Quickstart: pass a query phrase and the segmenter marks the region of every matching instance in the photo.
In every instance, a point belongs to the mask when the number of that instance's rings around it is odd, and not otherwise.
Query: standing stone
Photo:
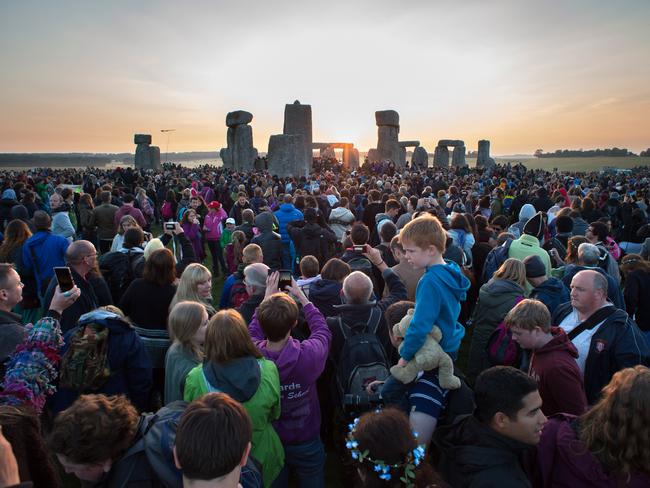
[[[359,167],[359,153],[358,149],[354,148],[352,148],[350,152],[349,167],[350,170],[357,170]]]
[[[466,150],[465,146],[457,146],[453,148],[452,159],[452,166],[457,167],[466,166],[466,160],[465,158]]]
[[[304,162],[304,136],[300,134],[293,134],[291,135],[283,134],[273,135],[269,138],[268,152],[268,170],[273,175],[277,175],[281,177],[294,176],[301,174],[300,168]]]
[[[378,128],[378,136],[377,149],[379,160],[391,160],[397,164],[400,158],[400,149],[398,137],[399,137],[399,126],[391,125],[380,125]]]
[[[428,154],[425,148],[419,146],[414,149],[412,159],[412,167],[419,169],[424,169],[428,168]]]
[[[434,157],[434,165],[437,167],[445,167],[445,168],[449,166],[449,151],[447,147],[439,145],[435,148]]]
[[[221,149],[220,154],[224,167],[240,171],[251,171],[254,167],[254,162],[258,154],[257,150],[253,146],[253,140],[252,127],[248,125],[252,120],[253,116],[250,112],[239,110],[237,111],[229,112],[226,117],[227,133],[227,147]]]
[[[292,104],[285,105],[283,135],[301,135],[303,148],[299,155],[299,171],[293,174],[295,175],[306,176],[311,172],[313,160],[312,143],[313,143],[312,132],[312,115],[311,106],[302,104],[297,100]]]
[[[476,165],[478,167],[488,167],[495,166],[495,161],[490,155],[490,140],[479,140],[478,145],[478,155]]]
[[[152,139],[151,135],[145,134],[134,134],[134,143],[137,144],[134,161],[136,169],[154,169],[156,170],[161,169],[160,156],[160,151],[158,147],[154,146],[150,146]]]
[[[376,125],[379,126],[391,126],[399,128],[399,115],[397,111],[393,110],[386,110],[382,111],[375,111]]]

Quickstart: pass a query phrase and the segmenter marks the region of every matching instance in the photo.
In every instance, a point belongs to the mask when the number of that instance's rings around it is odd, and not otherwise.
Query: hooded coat
[[[523,233],[523,229],[528,220],[534,216],[536,212],[534,206],[530,204],[524,204],[519,212],[519,221],[509,227],[508,232],[512,233],[516,237],[514,238],[519,238]]]
[[[492,333],[518,301],[525,297],[525,291],[520,285],[510,280],[492,279],[479,289],[479,298],[471,320],[474,328],[470,346],[468,368],[468,377],[473,382],[479,373],[491,366],[486,350],[489,338]]]
[[[69,242],[67,239],[53,234],[49,231],[38,231],[23,243],[22,257],[24,269],[33,274],[35,278],[38,292],[43,292],[47,284],[54,274],[54,267],[65,266],[65,257]]]
[[[351,224],[355,221],[355,216],[347,207],[336,207],[330,212],[329,221],[329,225],[336,235],[338,241],[342,242],[345,237],[345,232],[351,228]]]
[[[522,462],[528,451],[533,450],[531,446],[502,435],[480,422],[472,414],[461,419],[451,426],[441,427],[434,432],[434,441],[441,455],[438,471],[449,484],[456,488],[474,487],[479,488],[487,487],[514,488],[530,487],[531,484],[522,466]]]
[[[249,326],[251,337],[264,356],[275,363],[279,373],[281,398],[281,416],[273,425],[283,444],[300,444],[316,439],[320,435],[321,412],[316,386],[316,382],[324,370],[329,351],[332,334],[327,326],[325,318],[313,304],[309,303],[302,308],[310,331],[309,339],[301,341],[289,336],[288,341],[280,351],[272,351],[267,348],[268,343],[255,314]]]
[[[332,280],[322,278],[310,284],[309,289],[309,299],[321,312],[324,316],[328,317],[337,315],[339,313],[335,307],[342,304],[341,293],[342,287],[342,283]]]
[[[276,222],[274,215],[270,212],[263,212],[255,217],[255,225],[258,229],[260,233],[252,239],[251,243],[257,244],[262,248],[263,256],[263,262],[270,268],[274,270],[282,268],[282,259],[283,251],[282,238],[274,229]]]
[[[282,238],[283,243],[288,244],[290,241],[290,237],[287,228],[287,223],[300,220],[303,220],[303,213],[295,207],[293,203],[283,203],[274,214],[278,222],[279,232]]]
[[[330,256],[329,246],[337,241],[336,235],[332,230],[327,227],[323,227],[315,222],[303,221],[291,222],[287,224],[287,229],[291,238],[295,244],[297,255],[301,258],[308,255],[313,255],[318,259],[321,267],[326,263]]]
[[[284,463],[284,450],[278,436],[271,423],[278,419],[281,411],[279,372],[274,363],[266,359],[257,359],[251,356],[231,360],[223,365],[206,361],[192,369],[188,375],[185,383],[184,400],[190,402],[209,392],[219,392],[227,394],[244,406],[251,418],[253,429],[251,454],[263,467],[264,486],[268,488],[280,472]]]
[[[558,306],[570,300],[570,296],[568,288],[561,281],[556,278],[551,277],[531,291],[529,298],[537,299],[546,305],[551,315],[552,315]]]
[[[544,346],[532,352],[528,374],[538,382],[540,396],[543,400],[542,411],[547,416],[559,413],[568,413],[580,416],[587,409],[587,402],[581,373],[575,360],[578,356],[578,351],[561,328],[551,327],[551,333],[554,337]]]

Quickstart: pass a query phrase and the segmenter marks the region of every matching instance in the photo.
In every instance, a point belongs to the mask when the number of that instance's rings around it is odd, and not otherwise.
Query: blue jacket
[[[298,220],[304,220],[304,217],[301,211],[295,208],[294,204],[284,203],[280,205],[278,210],[273,213],[275,215],[279,224],[279,232],[284,243],[290,243],[290,238],[286,227],[286,223]]]
[[[97,391],[91,393],[100,393],[108,395],[125,394],[136,407],[142,411],[148,408],[149,391],[152,385],[152,371],[151,364],[143,343],[140,337],[132,326],[113,313],[101,310],[95,310],[81,316],[77,326],[67,332],[64,336],[65,342],[61,354],[65,354],[69,346],[71,336],[86,324],[94,323],[109,328],[108,359],[109,367],[112,373],[107,382]],[[52,399],[52,410],[57,413],[69,407],[81,393],[70,389],[60,388]]]
[[[469,279],[465,277],[456,263],[447,260],[446,265],[436,265],[428,267],[417,285],[415,301],[416,305],[413,318],[405,336],[400,352],[400,356],[407,361],[411,360],[425,342],[427,336],[435,325],[439,327],[442,333],[440,344],[444,351],[448,353],[454,353],[459,349],[461,341],[465,333],[465,329],[458,321],[462,301],[466,300],[466,293],[470,286]]]
[[[639,365],[650,366],[650,347],[647,343],[643,334],[638,327],[625,311],[618,309],[604,321],[592,337],[584,371],[584,385],[588,402],[591,406],[598,401],[603,387],[609,383],[614,373],[622,369]],[[558,306],[553,317],[552,324],[559,325],[573,310],[570,302]]]
[[[555,278],[550,278],[531,291],[530,298],[536,299],[545,304],[552,316],[558,306],[569,301],[570,299],[569,289],[559,280]]]
[[[27,240],[23,246],[22,254],[24,269],[32,271],[36,279],[37,289],[40,294],[43,290],[43,284],[48,282],[54,273],[52,268],[56,267],[65,266],[65,254],[70,243],[66,238],[55,235],[48,231],[38,231]],[[33,264],[32,253],[36,258],[36,265]]]

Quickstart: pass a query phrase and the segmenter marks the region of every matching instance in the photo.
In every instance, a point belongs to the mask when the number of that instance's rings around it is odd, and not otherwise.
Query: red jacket
[[[551,332],[554,338],[544,346],[532,353],[529,369],[529,375],[535,378],[538,382],[540,395],[543,401],[542,411],[547,416],[553,415],[557,413],[568,413],[580,416],[587,408],[587,401],[582,376],[575,360],[578,356],[578,352],[562,328],[552,327]]]

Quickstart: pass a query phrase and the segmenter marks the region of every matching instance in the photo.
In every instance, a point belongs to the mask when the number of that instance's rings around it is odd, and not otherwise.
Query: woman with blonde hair
[[[242,404],[249,414],[253,425],[253,433],[251,454],[262,466],[265,487],[269,487],[281,471],[284,461],[284,451],[280,440],[271,423],[280,417],[280,387],[278,370],[274,363],[264,358],[252,341],[245,323],[240,313],[232,308],[220,311],[210,319],[207,328],[204,346],[205,358],[203,362],[191,370],[186,379],[184,391],[184,400],[190,402],[207,393],[217,391],[225,393]]]
[[[110,251],[112,252],[119,251],[123,247],[124,239],[124,233],[130,228],[141,228],[135,219],[135,218],[130,215],[124,215],[121,219],[118,226],[118,232],[113,239]]]
[[[174,401],[183,399],[186,378],[189,372],[203,360],[203,349],[209,317],[205,308],[201,303],[190,301],[181,301],[174,306],[168,318],[168,327],[170,338],[173,342],[166,354],[165,361],[165,373],[164,404],[166,405]]]
[[[650,433],[650,369],[641,365],[621,370],[614,374],[609,384],[603,388],[601,399],[585,413],[577,418],[567,414],[560,414],[553,417],[545,424],[537,450],[537,466],[534,485],[542,487],[571,486],[575,487],[592,486],[602,487],[617,486],[633,488],[650,487],[650,444],[648,440]]]
[[[206,267],[199,263],[191,263],[186,267],[181,276],[177,288],[176,292],[170,304],[169,309],[173,309],[176,304],[182,301],[193,301],[198,302],[205,306],[207,312],[210,317],[214,315],[216,311],[212,303],[212,275]]]
[[[479,297],[472,318],[473,332],[470,344],[468,371],[468,377],[472,383],[479,373],[491,366],[486,349],[490,336],[497,326],[502,322],[509,310],[526,296],[525,288],[526,284],[526,268],[522,261],[510,257],[499,267],[490,281],[482,286],[479,291]]]

